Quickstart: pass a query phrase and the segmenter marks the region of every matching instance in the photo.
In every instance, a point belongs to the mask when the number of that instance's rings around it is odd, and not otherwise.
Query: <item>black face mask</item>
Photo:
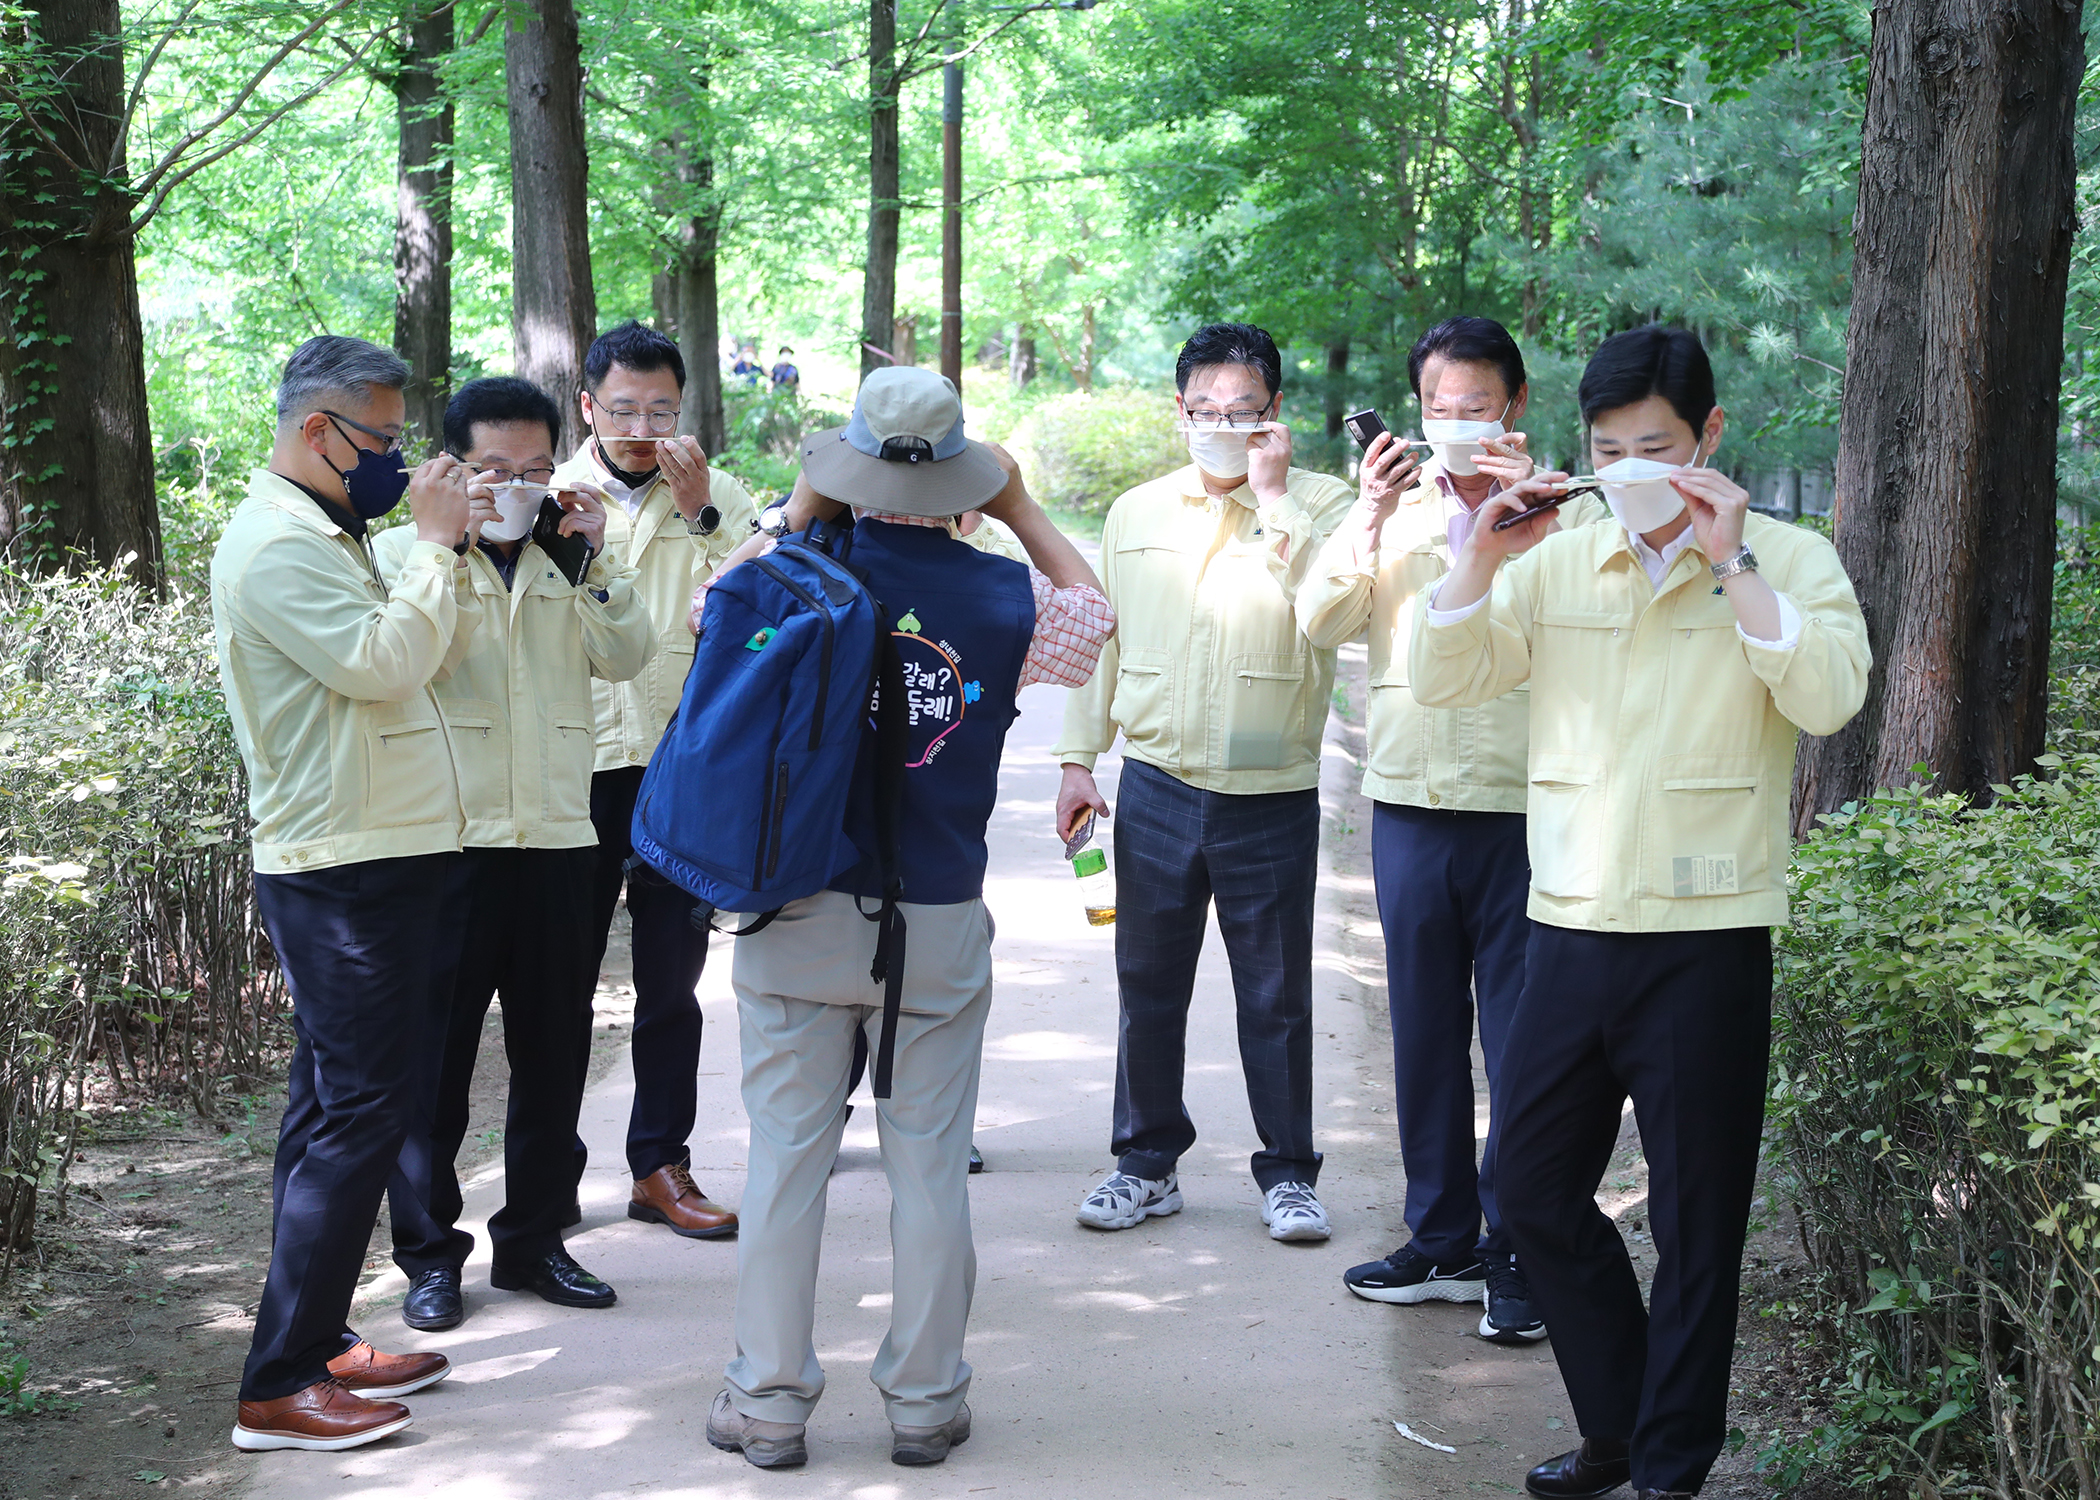
[[[397,449],[381,453],[352,444],[357,457],[352,469],[337,471],[343,482],[350,507],[355,514],[366,520],[376,519],[394,509],[408,489],[411,477],[402,453]],[[331,416],[331,420],[346,442],[350,442],[348,433]]]
[[[655,477],[660,471],[657,467],[637,472],[621,468],[612,461],[602,441],[597,439],[594,433],[594,443],[598,459],[611,475],[631,489],[638,489]]]

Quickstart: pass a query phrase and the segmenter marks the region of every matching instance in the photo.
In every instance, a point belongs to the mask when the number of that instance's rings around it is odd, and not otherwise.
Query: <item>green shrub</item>
[[[1780,930],[1771,1126],[1820,1281],[1822,1322],[1840,1370],[1830,1394],[1839,1420],[1792,1453],[1775,1448],[1767,1460],[1797,1471],[1807,1450],[1868,1486],[1900,1478],[1904,1493],[2093,1497],[2100,1468],[2100,1276],[2100,871],[2100,756],[2048,757],[2049,779],[2024,779],[1986,809],[1919,787],[1884,794],[1833,816],[1795,851],[1793,927]]]
[[[26,1241],[39,1183],[62,1182],[68,1089],[77,1103],[86,1069],[99,1064],[119,1089],[177,1093],[208,1114],[231,1087],[256,1083],[281,1039],[281,982],[255,909],[246,834],[247,787],[216,678],[210,622],[199,601],[157,602],[115,571],[32,580],[0,573],[0,841],[8,873],[0,885],[0,1241],[15,1247]]]
[[[1035,403],[1013,430],[1011,446],[1032,494],[1045,505],[1091,514],[1102,514],[1123,491],[1187,464],[1188,452],[1175,429],[1175,407],[1171,394],[1146,388],[1128,387],[1092,393],[1070,392]]]

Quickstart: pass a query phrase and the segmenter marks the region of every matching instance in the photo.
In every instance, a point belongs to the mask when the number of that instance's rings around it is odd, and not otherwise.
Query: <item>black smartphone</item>
[[[1361,449],[1367,449],[1378,435],[1389,430],[1375,409],[1366,409],[1346,416],[1342,424]]]
[[[1491,529],[1497,533],[1522,524],[1543,512],[1554,510],[1580,495],[1599,492],[1597,485],[1576,486],[1559,495],[1545,499],[1523,511],[1508,515],[1494,523]]]
[[[559,529],[565,510],[549,493],[543,500],[531,534],[531,539],[549,558],[573,586],[580,586],[591,559],[591,547],[582,535],[563,535]]]

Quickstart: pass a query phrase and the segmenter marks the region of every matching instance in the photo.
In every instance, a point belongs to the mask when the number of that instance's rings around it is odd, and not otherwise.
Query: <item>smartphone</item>
[[[1346,416],[1342,424],[1361,449],[1367,449],[1379,434],[1389,430],[1375,409],[1366,409]]]
[[[563,535],[559,529],[565,511],[550,491],[544,498],[530,537],[549,558],[573,586],[579,586],[589,565],[592,548],[582,535]]]
[[[1491,530],[1501,532],[1523,523],[1541,513],[1554,510],[1580,495],[1599,492],[1597,485],[1576,486],[1559,495],[1544,500],[1523,511],[1506,516],[1493,524]]]
[[[1068,860],[1074,858],[1090,839],[1094,831],[1096,815],[1090,808],[1065,843],[1065,856]]]

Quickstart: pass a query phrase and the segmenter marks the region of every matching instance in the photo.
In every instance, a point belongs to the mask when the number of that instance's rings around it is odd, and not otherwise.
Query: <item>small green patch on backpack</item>
[[[915,634],[921,631],[922,625],[914,613],[907,611],[897,622],[897,628],[906,633]]]
[[[776,633],[775,629],[769,627],[758,630],[747,642],[745,649],[755,652],[763,649],[774,637]]]

